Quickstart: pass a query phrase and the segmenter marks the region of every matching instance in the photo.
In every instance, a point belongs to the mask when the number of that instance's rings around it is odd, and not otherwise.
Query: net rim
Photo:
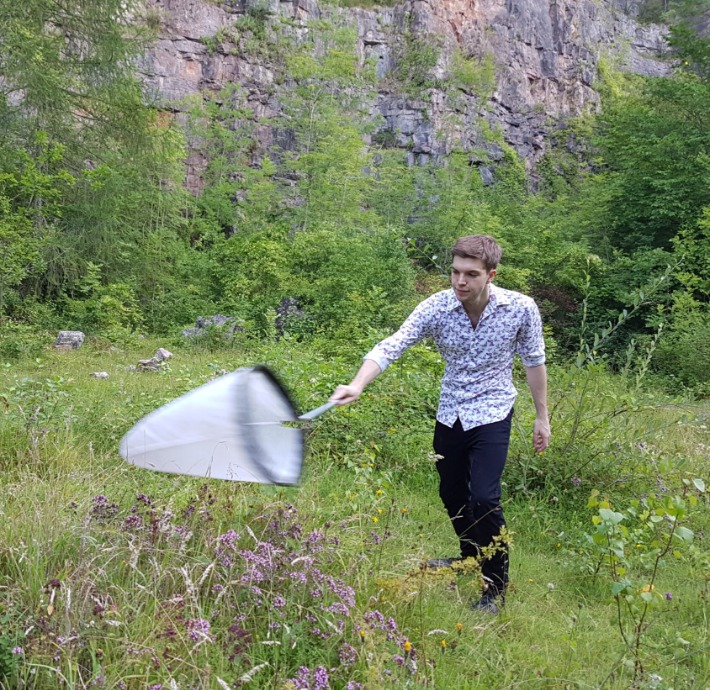
[[[264,365],[257,365],[245,370],[246,376],[236,384],[240,394],[236,396],[236,421],[243,432],[242,438],[247,455],[265,476],[269,483],[280,486],[292,486],[297,483],[279,481],[276,477],[267,463],[262,462],[260,452],[261,445],[256,438],[255,430],[250,422],[249,407],[249,399],[246,393],[248,389],[248,381],[251,374],[259,373],[264,375],[277,389],[283,396],[293,415],[295,421],[298,417],[298,412],[288,391],[272,371]],[[296,477],[300,478],[303,462],[304,431],[298,428],[300,444],[299,460]]]

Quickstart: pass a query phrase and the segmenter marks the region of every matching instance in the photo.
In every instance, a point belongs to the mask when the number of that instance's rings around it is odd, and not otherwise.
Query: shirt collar
[[[510,298],[507,291],[491,283],[489,287],[489,304],[492,310],[500,306],[506,306],[510,304]],[[450,312],[460,306],[463,309],[461,302],[456,297],[452,288],[448,291],[450,295],[448,308]]]

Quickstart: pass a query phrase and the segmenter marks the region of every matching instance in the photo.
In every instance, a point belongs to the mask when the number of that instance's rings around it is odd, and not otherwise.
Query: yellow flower
[[[442,653],[446,651],[446,641],[447,640],[443,639],[441,641],[441,649]]]
[[[381,496],[379,495],[383,495],[384,492],[380,489],[379,488],[376,492],[376,495]]]
[[[383,512],[383,510],[382,509],[378,509],[377,511],[379,515],[380,513],[380,516]]]
[[[405,513],[406,515],[408,511],[406,507],[403,507],[401,510],[401,512],[404,516]]]
[[[461,623],[457,623],[456,626],[457,631],[459,635],[462,633],[462,627],[463,627]]]
[[[408,640],[406,640],[403,646],[403,648],[406,654],[408,654],[411,652],[412,648],[411,642]]]
[[[376,523],[379,521],[378,517],[374,516],[375,517],[372,517],[373,522]]]
[[[364,629],[360,628],[359,631],[359,635],[361,640],[364,641],[366,635]]]

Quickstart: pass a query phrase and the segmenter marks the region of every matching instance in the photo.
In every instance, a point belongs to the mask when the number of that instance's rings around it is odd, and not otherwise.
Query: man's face
[[[484,263],[480,259],[464,258],[455,256],[452,263],[451,274],[451,284],[457,298],[463,303],[472,305],[478,302],[485,293],[488,283],[496,274],[496,269],[486,270]]]

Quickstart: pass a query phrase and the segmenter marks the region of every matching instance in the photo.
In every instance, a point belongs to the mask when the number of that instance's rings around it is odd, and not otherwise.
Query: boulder
[[[201,316],[196,319],[195,326],[190,328],[184,329],[182,332],[183,337],[190,338],[198,337],[206,334],[210,328],[218,328],[223,329],[224,335],[231,336],[237,332],[243,330],[241,323],[236,317],[226,316],[218,314],[208,317]]]
[[[172,357],[172,353],[163,348],[159,348],[152,358],[138,361],[137,370],[146,372],[159,370],[168,368],[167,364],[167,360]]]
[[[60,350],[73,350],[81,348],[82,345],[85,339],[84,333],[80,331],[60,331],[54,343],[54,348]]]

